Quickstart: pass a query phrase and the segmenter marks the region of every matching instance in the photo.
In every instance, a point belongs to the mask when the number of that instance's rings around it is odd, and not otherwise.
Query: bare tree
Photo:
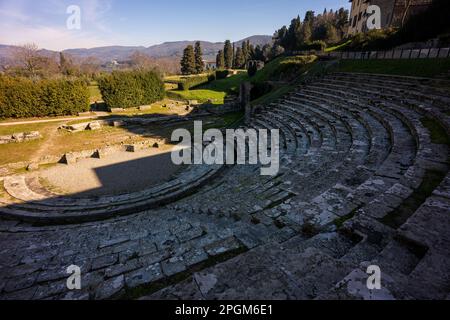
[[[87,76],[92,77],[93,77],[100,72],[101,63],[100,60],[95,57],[87,57],[81,61],[79,65],[80,73]]]
[[[37,76],[38,68],[40,61],[40,56],[38,50],[39,50],[37,45],[33,43],[29,43],[16,48],[14,54],[14,58],[16,63],[21,67],[31,76]]]
[[[132,67],[133,69],[142,70],[148,70],[153,68],[154,67],[154,63],[152,59],[147,55],[137,51],[132,54],[130,58]]]

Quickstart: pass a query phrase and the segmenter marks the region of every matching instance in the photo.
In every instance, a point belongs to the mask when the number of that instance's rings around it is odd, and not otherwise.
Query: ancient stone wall
[[[34,132],[17,133],[11,134],[13,135],[0,136],[0,144],[18,143],[26,141],[36,140],[41,138],[42,137],[38,131],[32,131]]]

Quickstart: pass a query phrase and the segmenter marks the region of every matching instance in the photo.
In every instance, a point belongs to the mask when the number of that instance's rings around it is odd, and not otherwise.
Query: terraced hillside
[[[0,221],[1,298],[46,299],[107,299],[112,298],[183,299],[379,299],[441,299],[450,297],[450,178],[449,174],[450,98],[449,83],[443,80],[367,74],[335,73],[302,85],[275,103],[263,107],[253,120],[254,128],[279,128],[282,148],[280,174],[275,177],[261,177],[257,166],[238,166],[217,168],[201,167],[191,168],[161,187],[118,197],[81,199],[60,197],[51,193],[37,181],[16,177],[5,180],[4,206],[0,211],[5,219]],[[72,263],[82,268],[82,290],[67,292],[65,269]],[[382,290],[367,290],[367,265],[378,265],[382,271]]]

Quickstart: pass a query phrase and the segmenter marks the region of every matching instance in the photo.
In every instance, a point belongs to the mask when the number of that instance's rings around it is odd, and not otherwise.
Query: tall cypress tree
[[[224,51],[222,50],[220,50],[217,55],[216,60],[216,65],[217,69],[223,69],[225,66],[225,60]]]
[[[199,41],[195,43],[195,65],[196,73],[199,74],[203,72],[205,67],[203,59],[203,54],[200,41]]]
[[[245,63],[245,59],[244,57],[242,48],[238,47],[236,51],[234,62],[234,68],[238,69],[242,69],[244,67]]]
[[[225,67],[227,69],[231,69],[233,65],[233,47],[230,40],[226,40],[224,47],[224,51]]]
[[[244,57],[244,63],[247,64],[247,63],[251,58],[250,40],[249,40],[242,42],[242,53]]]
[[[183,53],[183,56],[181,62],[181,68],[182,74],[187,75],[193,74],[196,73],[196,66],[194,49],[192,45],[188,45],[185,49]]]

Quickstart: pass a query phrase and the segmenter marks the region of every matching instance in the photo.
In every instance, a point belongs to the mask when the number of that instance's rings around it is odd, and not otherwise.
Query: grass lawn
[[[211,90],[197,89],[199,90],[192,90],[180,91],[176,90],[167,92],[167,95],[169,98],[183,100],[198,100],[199,103],[205,103],[210,99],[214,101],[213,104],[223,104],[225,96],[226,96],[226,92],[223,92]]]
[[[11,135],[15,133],[29,132],[34,131],[38,131],[42,133],[43,133],[47,130],[49,130],[54,127],[58,127],[60,123],[64,123],[62,122],[48,122],[46,123],[40,123],[24,124],[18,125],[4,126],[0,126],[0,135]]]
[[[43,142],[43,138],[38,140],[36,140],[19,143],[17,144],[15,143],[0,145],[0,165],[4,165],[9,163],[13,163],[25,161],[29,160],[31,155],[38,151]]]
[[[241,72],[236,75],[223,79],[213,81],[209,83],[198,87],[194,89],[184,91],[176,90],[171,90],[167,91],[167,97],[172,99],[181,100],[196,100],[200,103],[204,103],[211,99],[214,104],[223,104],[225,97],[231,94],[238,94],[240,85],[243,81],[247,81],[249,79],[247,73]],[[170,77],[169,79],[174,79],[174,77]]]
[[[262,82],[271,80],[276,81],[288,81],[288,78],[295,78],[305,71],[317,60],[316,56],[310,55],[312,56],[298,56],[280,57],[275,59],[269,63],[265,65],[263,69],[258,71],[254,76],[250,78],[250,81],[255,82]]]
[[[410,76],[425,77],[434,77],[441,74],[450,69],[450,59],[413,59],[409,60],[401,59],[395,59],[393,60],[342,60],[338,68],[338,71],[347,72],[372,73]]]
[[[332,52],[345,47],[349,45],[352,41],[353,40],[348,40],[348,41],[338,45],[331,47],[325,49],[325,52]]]
[[[0,135],[9,135],[16,133],[34,131],[39,131],[44,138],[41,139],[19,143],[13,143],[0,145],[0,165],[17,162],[28,161],[41,147],[45,142],[51,130],[56,130],[56,128],[63,123],[61,122],[53,122],[49,123],[44,123],[20,125],[8,126],[0,126]]]
[[[273,90],[269,93],[259,98],[252,101],[251,104],[254,105],[267,105],[279,99],[295,88],[295,85],[287,85],[283,86]]]
[[[97,101],[102,101],[103,99],[97,83],[97,82],[93,81],[95,82],[91,82],[90,86],[88,87],[89,91],[90,98],[90,102],[93,103]]]
[[[296,56],[292,57],[282,57],[274,60],[268,64],[261,70],[257,72],[255,76],[249,79],[255,82],[266,81],[279,78],[284,81],[283,77],[287,75],[290,77],[293,75],[298,75],[295,79],[287,82],[290,84],[275,85],[274,89],[261,97],[252,101],[252,105],[267,105],[279,99],[294,89],[295,87],[307,74],[312,73],[320,72],[322,67],[321,67],[320,63],[316,63],[317,57],[313,56]]]
[[[238,74],[227,78],[213,81],[207,84],[200,87],[198,88],[201,89],[211,90],[213,91],[229,93],[233,93],[237,94],[239,91],[240,84],[245,81],[249,80],[247,73],[238,73]]]
[[[133,135],[126,128],[104,127],[100,130],[91,131],[89,130],[72,133],[60,130],[54,138],[52,145],[49,149],[48,152],[53,155],[61,155],[67,152],[73,152],[94,149],[103,147],[108,143],[118,143],[126,141],[129,143],[145,140],[142,137],[135,136],[131,139],[128,138]]]

